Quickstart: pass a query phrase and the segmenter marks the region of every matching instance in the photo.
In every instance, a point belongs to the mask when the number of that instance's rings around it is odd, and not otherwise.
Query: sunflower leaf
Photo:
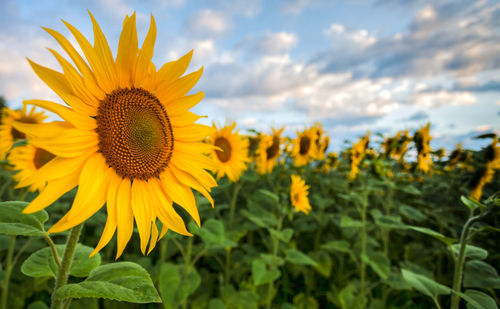
[[[48,219],[48,213],[44,210],[31,214],[23,214],[22,211],[28,204],[27,202],[15,201],[9,201],[7,202],[0,202],[0,234],[31,236],[42,236],[46,235],[44,228],[44,224]]]
[[[200,276],[194,267],[190,267],[187,273],[185,271],[185,267],[181,265],[177,265],[170,263],[164,263],[161,267],[159,282],[159,288],[163,301],[164,308],[178,308],[187,297],[196,291],[201,282],[201,278]]]
[[[100,266],[94,269],[84,281],[74,284],[68,284],[63,286],[57,290],[55,295],[57,299],[78,298],[83,298],[87,297],[94,298],[101,298],[136,303],[159,303],[161,300],[147,271],[139,265],[131,262],[119,262]]]

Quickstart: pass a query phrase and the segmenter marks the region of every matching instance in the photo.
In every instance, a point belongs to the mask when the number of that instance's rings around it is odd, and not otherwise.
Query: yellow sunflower
[[[309,187],[301,177],[296,175],[291,175],[292,184],[291,182],[290,196],[291,202],[294,207],[296,211],[300,211],[308,215],[311,209],[308,197],[308,193]]]
[[[216,178],[219,179],[226,175],[232,183],[238,181],[241,175],[247,168],[247,164],[249,161],[248,155],[249,141],[241,135],[239,134],[239,130],[234,131],[236,125],[235,121],[223,127],[218,128],[214,122],[213,126],[214,130],[209,139],[209,144],[210,144],[219,148],[213,148],[210,154],[217,166]]]
[[[321,160],[325,159],[326,152],[328,148],[329,144],[329,136],[325,135],[325,132],[322,127],[320,123],[316,123],[311,129],[314,133],[315,137],[314,142],[316,146],[315,149],[316,151],[314,155],[314,159]]]
[[[366,132],[368,133],[360,139],[357,143],[353,145],[353,147],[351,151],[350,158],[351,168],[349,176],[350,179],[355,179],[356,177],[360,172],[359,166],[366,154],[369,146],[369,140],[370,132]]]
[[[433,164],[431,156],[430,140],[433,138],[430,135],[430,122],[424,127],[423,127],[417,131],[414,135],[414,140],[417,150],[418,154],[417,161],[417,165],[416,169],[424,173],[428,173],[430,170],[430,168]]]
[[[15,121],[25,123],[40,123],[48,117],[42,112],[36,112],[34,107],[32,107],[28,114],[26,105],[23,105],[23,108],[20,110],[13,110],[8,108],[4,108],[1,110],[0,133],[0,159],[4,159],[6,155],[16,140],[26,139],[26,135],[13,127],[12,123]]]
[[[315,144],[316,136],[316,131],[312,127],[301,132],[297,131],[297,138],[293,142],[292,156],[294,157],[294,166],[302,166],[310,163],[313,158],[315,157],[316,153],[316,142]]]
[[[273,128],[273,135],[268,135],[262,134],[260,140],[256,153],[257,173],[262,174],[270,173],[276,165],[279,157],[281,153],[281,148],[282,140],[281,135],[284,129],[284,128],[277,130]]]
[[[43,166],[55,158],[55,155],[43,149],[28,144],[28,145],[16,147],[9,152],[8,157],[9,164],[13,165],[13,170],[17,171],[13,177],[15,181],[19,183],[32,175]],[[44,189],[46,184],[45,180],[40,180],[34,183],[29,187],[29,191],[40,191]]]
[[[482,194],[484,186],[490,182],[493,178],[495,174],[496,170],[500,169],[500,148],[498,145],[498,137],[494,136],[492,143],[486,148],[486,164],[480,168],[474,173],[471,183],[473,187],[471,192],[470,197],[478,201],[481,199]]]
[[[203,92],[186,95],[201,77],[202,69],[183,76],[190,62],[192,51],[176,61],[166,63],[157,71],[152,61],[157,26],[152,15],[150,28],[140,50],[137,41],[136,14],[125,17],[115,60],[104,35],[94,17],[90,14],[93,25],[94,39],[93,46],[74,26],[64,22],[76,40],[86,59],[82,57],[63,35],[51,29],[44,29],[57,40],[76,67],[54,50],[50,50],[62,67],[63,74],[30,61],[35,72],[68,106],[41,100],[32,100],[25,103],[44,108],[57,114],[66,121],[38,124],[13,123],[16,129],[32,137],[30,143],[57,156],[18,185],[26,186],[46,180],[48,186],[25,208],[24,213],[32,213],[47,207],[66,192],[78,185],[78,190],[71,208],[63,218],[49,229],[51,233],[67,230],[83,222],[95,213],[106,203],[108,216],[101,238],[93,254],[97,252],[109,242],[116,231],[117,235],[117,258],[122,254],[133,233],[135,220],[139,233],[141,250],[144,254],[149,243],[149,253],[168,229],[189,236],[182,219],[173,208],[172,201],[186,210],[199,226],[200,218],[191,188],[199,191],[213,204],[209,191],[217,183],[206,170],[217,168],[212,160],[203,154],[212,150],[213,146],[203,143],[203,139],[213,131],[211,127],[194,123],[201,117],[188,111],[203,99]],[[163,223],[160,235],[156,223],[157,218]]]

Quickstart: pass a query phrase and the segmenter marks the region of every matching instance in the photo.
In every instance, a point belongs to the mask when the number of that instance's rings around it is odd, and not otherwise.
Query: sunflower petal
[[[119,83],[120,87],[132,87],[132,73],[135,72],[135,68],[137,59],[138,47],[138,43],[136,27],[136,15],[135,13],[130,17],[126,17],[123,24],[123,29],[120,36],[116,60],[117,74],[119,78]]]
[[[75,129],[66,129],[56,136],[48,138],[34,138],[29,142],[36,146],[44,149],[58,156],[65,157],[72,157],[83,156],[92,151],[96,151],[98,142],[97,133],[93,131],[87,131]]]
[[[163,104],[172,101],[184,96],[193,88],[200,78],[203,72],[203,67],[199,69],[199,70],[189,74],[169,84],[162,84],[158,87],[157,92],[158,97]]]
[[[129,178],[123,179],[118,188],[116,205],[117,209],[117,252],[116,259],[118,259],[122,254],[133,233],[133,219],[134,221],[133,213],[131,205],[131,183]]]
[[[149,255],[150,253],[155,247],[158,241],[159,232],[155,222],[153,221],[151,225],[151,238],[149,248],[147,254]]]
[[[175,202],[187,211],[195,221],[199,227],[200,225],[200,219],[197,207],[195,201],[194,196],[190,188],[181,183],[174,177],[169,169],[166,169],[160,176],[162,185],[164,190],[172,199]]]
[[[141,250],[144,255],[149,241],[151,229],[151,213],[149,200],[146,196],[146,191],[147,183],[144,181],[135,179],[132,184],[131,195],[131,205],[133,213],[139,233],[140,237]]]
[[[115,89],[117,85],[116,67],[112,53],[108,43],[99,25],[92,14],[88,11],[89,15],[92,21],[93,26],[94,38],[94,46],[95,54],[99,56],[97,59],[102,70],[106,77],[106,79],[110,84],[110,89]]]
[[[184,73],[188,67],[191,60],[193,54],[193,50],[192,50],[179,59],[175,61],[168,62],[163,65],[158,72],[158,80],[161,84],[166,85],[174,81],[184,74]]]
[[[42,100],[27,100],[22,102],[23,104],[30,105],[35,105],[55,113],[65,120],[73,124],[76,128],[84,130],[91,130],[95,129],[97,125],[95,119],[91,117],[86,116],[76,112],[65,106],[53,102]]]
[[[138,87],[142,86],[142,82],[144,79],[146,74],[148,73],[149,65],[153,56],[154,48],[156,37],[157,32],[156,31],[156,25],[154,17],[151,14],[151,24],[148,32],[138,56],[135,77],[134,86]]]
[[[176,177],[179,182],[198,191],[199,192],[211,203],[212,207],[214,207],[214,202],[212,198],[206,189],[191,175],[177,168],[173,165],[169,167],[172,171],[172,174]]]

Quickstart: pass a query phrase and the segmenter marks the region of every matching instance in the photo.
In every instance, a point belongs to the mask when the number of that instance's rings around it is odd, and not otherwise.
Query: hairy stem
[[[58,267],[62,266],[61,265],[60,259],[55,245],[51,238],[46,234],[44,237],[49,245],[51,249],[54,259]]]
[[[62,300],[56,299],[55,295],[58,289],[66,284],[68,279],[70,267],[73,260],[74,255],[76,247],[83,225],[84,224],[80,224],[72,229],[66,243],[66,245],[60,266],[57,275],[55,284],[52,295],[52,300],[51,309],[59,309],[62,304]]]

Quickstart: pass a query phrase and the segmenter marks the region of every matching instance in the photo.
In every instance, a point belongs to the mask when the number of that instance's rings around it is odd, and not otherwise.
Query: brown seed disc
[[[225,138],[223,137],[219,137],[215,139],[214,144],[216,146],[222,149],[222,151],[218,150],[216,150],[216,154],[218,158],[221,162],[226,162],[230,160],[232,151],[231,145],[229,141]]]
[[[309,137],[307,136],[302,136],[300,139],[300,148],[299,152],[302,156],[303,155],[307,154],[311,145],[311,141]]]
[[[50,161],[57,156],[45,150],[40,148],[36,148],[34,156],[33,162],[37,170],[38,169],[39,169]]]
[[[266,149],[267,159],[268,160],[273,159],[278,153],[279,152],[280,140],[278,137],[279,136],[273,136],[273,142],[271,146]]]
[[[125,178],[146,180],[154,177],[158,177],[167,166],[172,156],[174,144],[174,138],[171,124],[165,109],[159,100],[151,93],[141,88],[124,88],[115,90],[100,101],[96,118],[97,122],[98,146],[108,165],[114,169],[117,174]]]

